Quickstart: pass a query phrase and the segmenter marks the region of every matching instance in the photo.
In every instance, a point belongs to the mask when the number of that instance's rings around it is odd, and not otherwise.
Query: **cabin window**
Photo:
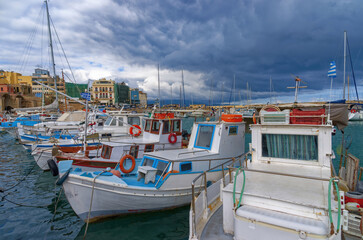
[[[163,121],[163,134],[167,134],[170,133],[171,129],[171,123],[170,125],[171,121]]]
[[[111,123],[110,126],[116,126],[117,122],[117,120],[113,118]]]
[[[159,121],[152,121],[151,132],[155,133],[159,133],[160,123]]]
[[[139,146],[132,146],[131,145],[129,154],[135,158],[135,160],[138,156],[138,154]]]
[[[133,125],[140,125],[140,118],[138,117],[128,117],[128,124]]]
[[[143,166],[148,166],[152,167],[154,163],[154,160],[149,158],[144,158]]]
[[[273,134],[262,134],[262,156],[264,157],[279,158],[299,160],[318,161],[318,136],[312,135],[295,135]]]
[[[159,160],[158,160],[156,168],[157,170],[156,174],[159,175],[161,175],[164,171],[164,169],[166,173],[165,167],[166,168],[168,166],[168,162],[163,161]]]
[[[145,125],[144,130],[146,131],[150,131],[151,127],[151,120],[147,120],[146,119],[145,123],[144,127]]]
[[[111,117],[107,118],[107,119],[105,123],[106,126],[110,125],[110,124],[112,120],[112,118]]]
[[[229,127],[229,131],[228,135],[237,135],[238,131],[238,126],[231,126]]]
[[[180,172],[184,172],[191,171],[192,169],[192,163],[190,162],[186,162],[184,163],[180,163]]]
[[[101,157],[105,159],[110,159],[112,150],[112,147],[107,145],[103,145],[102,151],[101,153]]]
[[[146,146],[145,144],[145,148],[144,152],[153,152],[154,150],[154,144],[147,144]]]
[[[206,149],[211,149],[213,138],[215,126],[213,125],[199,125],[198,127],[197,136],[196,143],[195,141],[194,147]]]
[[[119,117],[117,123],[118,121],[118,126],[123,126],[123,118],[121,117]]]
[[[179,120],[173,120],[173,132],[181,132],[180,125],[181,121]]]

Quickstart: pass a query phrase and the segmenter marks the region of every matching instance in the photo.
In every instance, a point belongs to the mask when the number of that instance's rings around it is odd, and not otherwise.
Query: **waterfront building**
[[[130,102],[130,90],[129,86],[127,86],[125,82],[121,82],[123,83],[115,83],[114,87],[115,103],[122,104],[129,104]]]
[[[139,91],[139,96],[140,104],[142,107],[146,107],[147,105],[147,93],[143,93],[142,91]]]
[[[38,97],[42,97],[42,94],[47,95],[54,94],[54,91],[40,85],[35,82],[36,81],[40,82],[50,87],[55,88],[54,80],[50,75],[48,70],[41,69],[37,67],[32,75],[32,88],[33,94]],[[64,79],[58,77],[57,75],[57,90],[61,92],[65,93],[65,84]]]
[[[106,80],[106,78],[102,78],[104,79],[97,80],[93,82],[91,89],[91,95],[93,100],[102,104],[111,105],[115,104],[114,91],[114,89],[115,81],[111,80]]]
[[[85,91],[88,87],[88,84],[78,84],[67,82],[65,82],[66,94],[71,97],[76,98],[81,98],[80,93]]]

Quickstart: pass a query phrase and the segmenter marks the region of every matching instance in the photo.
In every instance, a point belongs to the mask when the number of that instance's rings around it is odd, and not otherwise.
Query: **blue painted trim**
[[[183,173],[192,172],[193,166],[192,162],[190,161],[188,162],[181,162],[179,165],[179,169],[180,171],[179,172]],[[181,170],[181,166],[185,164],[191,164],[191,169],[189,170],[183,171]]]
[[[194,148],[198,148],[203,149],[211,150],[212,145],[214,136],[215,130],[216,125],[208,124],[199,124],[198,127],[194,143]],[[211,126],[213,127],[213,131],[212,136],[210,142],[210,146],[209,148],[205,147],[201,147],[196,145],[196,142],[198,138],[199,134],[199,130],[201,126]]]

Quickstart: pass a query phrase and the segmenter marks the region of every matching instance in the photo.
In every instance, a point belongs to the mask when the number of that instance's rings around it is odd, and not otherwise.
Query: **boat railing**
[[[229,160],[212,168],[198,175],[192,182],[192,195],[190,215],[191,222],[190,223],[190,238],[197,238],[197,227],[198,223],[204,220],[206,222],[210,215],[210,209],[215,209],[218,205],[218,199],[220,195],[220,190],[227,184],[232,181],[230,168],[227,166],[233,166],[238,163],[241,167],[243,163],[243,159],[247,162],[247,155],[250,153],[245,153],[241,155],[233,158]],[[209,185],[208,178],[208,174],[221,167],[221,174],[218,180],[215,179],[215,175],[213,176],[215,181],[213,184]],[[209,163],[211,166],[211,160],[209,159]],[[196,187],[199,190],[196,193]],[[229,174],[229,178],[227,177]]]

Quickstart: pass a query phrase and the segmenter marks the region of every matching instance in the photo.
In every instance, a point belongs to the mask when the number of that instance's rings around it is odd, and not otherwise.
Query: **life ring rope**
[[[119,163],[119,167],[122,172],[126,174],[129,173],[130,173],[135,169],[136,163],[135,158],[131,155],[126,155],[122,157]],[[124,164],[124,162],[127,160],[125,159],[130,159],[132,161],[132,165],[129,169],[125,169]]]

